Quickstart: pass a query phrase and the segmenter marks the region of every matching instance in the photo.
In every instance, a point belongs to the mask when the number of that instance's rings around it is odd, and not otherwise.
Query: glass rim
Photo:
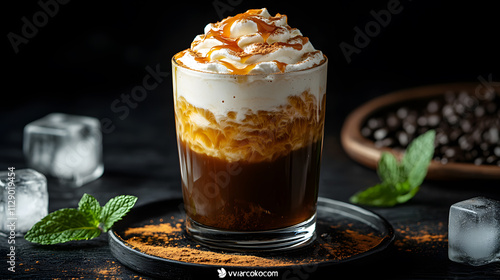
[[[199,73],[209,74],[216,75],[221,75],[229,77],[238,77],[251,76],[255,77],[258,76],[281,75],[288,75],[296,73],[301,73],[315,70],[322,66],[324,66],[327,64],[328,60],[327,55],[323,54],[324,59],[320,63],[308,68],[293,71],[287,72],[260,73],[255,73],[241,74],[223,73],[219,73],[200,70],[190,68],[181,64],[175,59],[175,54],[172,58],[171,61],[173,65],[180,68]]]

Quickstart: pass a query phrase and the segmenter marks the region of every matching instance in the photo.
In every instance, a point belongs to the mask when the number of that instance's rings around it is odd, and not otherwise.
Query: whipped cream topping
[[[205,28],[204,33],[195,37],[190,48],[179,53],[175,57],[176,61],[186,67],[196,70],[217,73],[242,74],[265,74],[296,71],[310,68],[323,62],[325,58],[321,51],[315,49],[307,37],[303,37],[299,29],[289,27],[286,15],[277,14],[272,18],[266,8],[249,10],[233,17],[228,17],[220,22],[208,24]]]

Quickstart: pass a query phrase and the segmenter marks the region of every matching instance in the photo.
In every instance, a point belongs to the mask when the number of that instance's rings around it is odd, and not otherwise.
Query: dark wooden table
[[[5,169],[10,165],[20,169],[26,167],[22,152],[22,130],[24,125],[51,112],[57,111],[112,119],[114,130],[103,135],[105,173],[100,179],[76,189],[59,189],[49,180],[50,212],[65,207],[76,207],[79,200],[84,193],[92,194],[102,203],[119,194],[129,194],[139,197],[137,206],[168,198],[177,198],[181,196],[180,178],[169,83],[165,83],[155,91],[123,120],[109,110],[113,99],[96,97],[77,99],[71,104],[60,104],[51,99],[43,103],[29,102],[2,113],[0,120],[2,135],[0,142],[0,168]],[[317,270],[314,275],[301,270],[285,275],[279,275],[279,279],[307,279],[320,278],[325,271],[332,277],[342,275],[381,279],[500,279],[500,263],[476,267],[451,262],[447,256],[448,210],[453,203],[477,196],[484,196],[500,200],[500,183],[496,181],[425,181],[417,195],[408,203],[390,208],[368,208],[387,219],[395,229],[396,235],[395,241],[384,253],[369,261],[330,270]],[[6,254],[9,245],[4,237],[0,243],[3,261],[0,267],[0,278],[52,279],[148,279],[118,262],[111,254],[106,233],[96,239],[51,246],[32,245],[21,237],[16,238],[15,249],[16,255],[15,272],[7,271]],[[324,145],[319,196],[347,202],[349,197],[356,192],[378,182],[376,172],[354,162],[344,152],[340,144],[339,135],[342,119],[334,119],[334,114],[328,112]],[[215,271],[207,271],[205,277],[217,279]]]

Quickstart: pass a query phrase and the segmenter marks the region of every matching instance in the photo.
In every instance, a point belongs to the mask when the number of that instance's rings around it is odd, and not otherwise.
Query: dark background
[[[126,114],[113,109],[113,103],[123,106],[122,95],[129,95],[134,87],[142,85],[148,66],[170,74],[170,59],[176,53],[188,47],[195,36],[201,33],[206,24],[254,8],[267,7],[271,15],[278,13],[287,14],[289,24],[300,29],[329,59],[327,99],[327,116],[319,195],[346,202],[355,192],[377,183],[377,173],[354,162],[343,152],[339,139],[340,129],[348,113],[368,100],[391,91],[423,85],[453,82],[478,82],[491,78],[498,81],[500,77],[499,31],[500,23],[496,1],[444,1],[400,0],[402,12],[392,15],[389,23],[381,29],[359,53],[351,56],[352,61],[348,63],[339,46],[343,42],[354,46],[355,28],[363,29],[374,20],[371,11],[387,10],[388,1],[247,1],[225,0],[196,2],[188,1],[80,1],[72,0],[60,7],[16,53],[8,39],[10,34],[22,35],[23,17],[33,23],[33,16],[42,10],[37,1],[10,1],[3,3],[3,84],[0,103],[0,168],[5,171],[7,166],[26,167],[22,152],[23,127],[28,123],[53,112],[92,116],[109,125],[103,136],[105,172],[101,178],[78,189],[57,190],[49,183],[49,211],[76,206],[84,192],[93,195],[102,203],[119,194],[130,194],[140,197],[137,205],[181,195],[180,178],[174,126],[171,75],[166,77]],[[404,205],[373,210],[389,220],[398,233],[409,229],[422,230],[433,229],[439,234],[446,234],[448,209],[452,203],[480,195],[499,200],[498,182],[466,181],[426,181],[416,196]],[[19,239],[19,263],[25,263],[24,271],[13,276],[33,278],[76,277],[92,278],[101,277],[102,264],[112,264],[120,278],[130,278],[135,274],[114,261],[104,237],[80,245],[53,247],[36,246]],[[471,276],[498,275],[498,266],[492,265],[479,269],[453,263],[448,260],[446,239],[430,245],[405,244],[399,234],[395,240],[403,245],[388,261],[391,267],[374,266],[365,270],[356,268],[354,272],[378,273],[374,278],[397,279],[443,278],[465,279]],[[0,275],[6,271],[3,266]]]

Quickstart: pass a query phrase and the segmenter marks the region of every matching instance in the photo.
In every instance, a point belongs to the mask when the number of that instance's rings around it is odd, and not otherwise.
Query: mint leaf
[[[410,184],[411,187],[415,187],[420,186],[426,176],[428,167],[434,153],[434,147],[435,131],[431,130],[421,135],[413,140],[408,147],[403,157],[402,162],[402,166],[406,175],[406,178]]]
[[[380,159],[378,163],[377,170],[379,177],[383,182],[390,185],[394,185],[398,182],[400,182],[402,173],[400,170],[399,165],[397,160],[393,154],[387,152],[383,152]]]
[[[74,240],[85,240],[97,237],[101,234],[101,230],[97,227],[90,223],[88,221],[84,214],[77,209],[65,208],[66,209],[61,209],[51,213],[45,217],[39,222],[34,225],[26,234],[24,237],[28,241],[45,245],[62,243]]]
[[[391,153],[383,152],[377,166],[377,172],[382,182],[374,186],[353,195],[350,199],[351,203],[385,207],[407,202],[410,199],[417,193],[421,184],[426,176],[428,167],[434,153],[434,147],[435,131],[431,130],[416,138],[410,143],[400,163]]]
[[[350,198],[351,203],[367,205],[376,206],[392,206],[398,203],[396,199],[397,195],[396,190],[391,185],[380,183],[365,190],[357,193]]]
[[[405,202],[412,198],[418,191],[418,187],[411,189],[408,182],[404,182],[402,183],[398,183],[395,185],[383,184],[385,183],[378,184],[363,191],[357,193],[350,198],[351,203],[382,207],[388,207]]]
[[[98,237],[103,231],[107,232],[113,223],[121,219],[134,205],[137,200],[137,197],[125,195],[119,196],[112,199],[102,208],[97,200],[92,195],[84,194],[78,204],[78,209],[70,208],[66,208],[58,210],[49,214],[31,228],[25,235],[25,239],[31,242],[45,245],[61,243],[77,240],[85,240]]]
[[[96,227],[98,227],[100,222],[101,208],[102,209],[98,202],[93,196],[88,194],[84,194],[79,202],[78,206],[78,210],[83,214],[89,223]]]
[[[127,214],[134,205],[137,200],[137,197],[128,195],[123,195],[110,199],[102,209],[100,220],[100,223],[104,231],[107,232],[116,221],[121,220],[121,218]]]

